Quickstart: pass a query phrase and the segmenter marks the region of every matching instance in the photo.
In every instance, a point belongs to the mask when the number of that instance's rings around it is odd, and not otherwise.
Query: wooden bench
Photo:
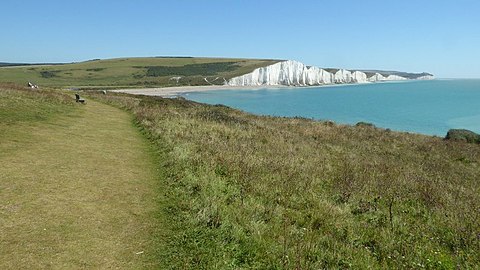
[[[77,104],[79,102],[84,104],[85,102],[85,100],[81,98],[80,98],[79,94],[75,94]]]

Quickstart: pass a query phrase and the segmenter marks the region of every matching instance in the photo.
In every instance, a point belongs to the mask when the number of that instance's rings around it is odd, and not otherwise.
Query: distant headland
[[[49,64],[9,63],[0,62],[0,82],[24,84],[31,82],[40,86],[79,89],[127,89],[181,87],[226,88],[232,87],[307,86],[312,86],[336,84],[347,84],[420,79],[434,79],[433,75],[429,73],[413,73],[393,71],[371,70],[350,70],[338,68],[323,68],[312,66],[308,66],[300,62],[291,60],[224,58],[178,57],[132,57],[134,58],[95,59],[82,62]]]
[[[264,85],[309,86],[331,84],[358,83],[362,83],[386,81],[395,81],[413,79],[422,80],[433,79],[434,75],[427,73],[412,73],[389,71],[367,71],[357,70],[335,69],[326,69],[313,66],[309,66],[297,61],[288,60],[279,62],[265,67],[258,68],[247,74],[230,79],[227,84],[231,86],[255,86]]]

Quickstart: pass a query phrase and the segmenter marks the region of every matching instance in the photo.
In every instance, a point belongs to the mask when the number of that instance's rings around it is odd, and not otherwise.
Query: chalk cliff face
[[[343,69],[339,69],[334,75],[334,79],[335,83],[339,84],[346,83],[351,83],[352,81],[352,74],[350,71]]]
[[[430,80],[434,79],[434,76],[432,75],[427,75],[423,76],[416,78],[416,80]]]
[[[378,73],[375,73],[374,75],[368,78],[368,80],[369,82],[384,81],[387,79],[382,75]]]
[[[344,69],[340,69],[333,74],[321,68],[311,66],[307,66],[300,62],[289,60],[276,63],[268,66],[255,69],[253,72],[230,79],[227,84],[231,86],[254,86],[269,85],[274,86],[278,85],[293,86],[307,86],[331,84],[358,83],[399,80],[406,80],[406,78],[396,75],[390,75],[386,77],[379,73],[375,73],[372,77],[367,77],[367,74],[361,71],[351,71]]]
[[[386,77],[385,80],[388,81],[395,81],[402,80],[406,80],[408,79],[397,75],[390,75]]]
[[[295,61],[284,61],[275,64],[260,68],[255,69],[253,72],[237,77],[233,78],[228,81],[228,85],[237,86],[248,86],[271,85],[278,85],[299,86],[312,85],[329,84],[335,82],[336,79],[334,75],[322,69],[315,67],[308,67],[302,63]]]
[[[352,82],[357,83],[364,83],[368,82],[366,73],[360,71],[356,71],[352,73]]]

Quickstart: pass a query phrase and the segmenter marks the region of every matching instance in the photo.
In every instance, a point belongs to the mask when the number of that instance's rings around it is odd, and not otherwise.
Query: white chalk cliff
[[[358,83],[364,83],[382,81],[388,81],[407,80],[407,78],[396,75],[390,75],[386,77],[376,72],[373,76],[368,77],[366,73],[361,71],[351,71],[344,69],[340,69],[334,73],[329,72],[324,69],[312,66],[307,66],[300,62],[290,60],[280,62],[264,67],[258,68],[247,74],[230,79],[226,84],[233,86],[258,86],[267,85],[276,86],[280,85],[291,86],[307,86],[331,84]],[[422,79],[428,79],[427,76],[423,76]],[[432,75],[430,79],[434,77]]]
[[[421,76],[415,79],[418,80],[430,80],[434,79],[434,76],[432,75],[424,75],[426,76]]]
[[[407,78],[396,75],[390,75],[386,77],[385,80],[388,81],[394,81],[403,80],[407,80]]]
[[[368,79],[369,82],[384,81],[387,79],[381,74],[377,73],[374,74],[374,75],[369,78]]]

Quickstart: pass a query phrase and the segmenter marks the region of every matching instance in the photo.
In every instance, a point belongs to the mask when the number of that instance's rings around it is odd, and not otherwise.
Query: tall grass
[[[168,177],[169,190],[165,191],[167,205],[163,212],[171,221],[171,233],[167,238],[168,248],[158,250],[159,255],[171,268],[208,269],[258,269],[383,268],[472,269],[480,266],[480,145],[444,141],[436,137],[394,132],[365,125],[355,127],[297,118],[259,117],[221,106],[210,106],[179,99],[168,99],[119,95],[100,96],[92,93],[97,99],[126,108],[134,114],[138,122],[150,135],[163,157],[160,171]]]

